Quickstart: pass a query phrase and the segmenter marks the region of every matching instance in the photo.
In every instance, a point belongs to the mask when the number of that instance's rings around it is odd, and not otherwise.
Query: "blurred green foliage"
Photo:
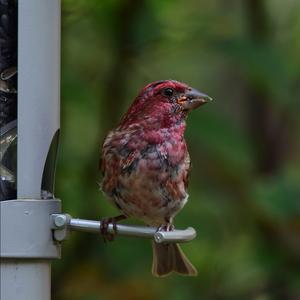
[[[209,94],[216,100],[191,114],[186,135],[193,163],[189,192],[190,201],[176,219],[176,226],[183,227],[194,226],[198,233],[197,239],[182,247],[200,271],[197,278],[187,278],[174,275],[164,279],[153,278],[150,271],[152,255],[149,241],[117,237],[115,242],[105,244],[100,236],[76,233],[63,246],[63,259],[54,263],[53,298],[59,300],[172,299],[176,300],[203,299],[300,300],[300,161],[299,157],[300,59],[300,3],[295,0],[285,1],[243,0],[181,1],[139,0],[62,0],[62,122],[60,156],[57,175],[57,196],[63,200],[63,210],[76,217],[95,219],[118,214],[99,191],[100,175],[98,171],[99,153],[104,136],[114,127],[139,90],[147,83],[155,80],[172,78],[182,81]]]

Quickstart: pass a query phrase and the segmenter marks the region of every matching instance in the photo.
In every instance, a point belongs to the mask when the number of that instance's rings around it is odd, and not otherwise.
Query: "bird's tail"
[[[162,277],[166,276],[173,271],[182,275],[191,276],[195,276],[198,274],[196,269],[185,255],[178,244],[173,243],[167,244],[159,244],[152,241],[153,251],[153,255],[152,274],[157,277]]]

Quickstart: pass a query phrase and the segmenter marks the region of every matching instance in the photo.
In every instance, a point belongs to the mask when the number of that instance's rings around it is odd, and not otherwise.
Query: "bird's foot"
[[[159,227],[158,227],[157,231],[171,231],[175,230],[175,226],[171,223],[166,223],[168,224],[164,224]]]
[[[117,222],[121,220],[126,219],[126,216],[124,215],[119,215],[121,216],[104,218],[99,222],[101,223],[100,228],[100,234],[103,236],[104,242],[108,242],[113,241],[115,236],[117,233]],[[108,233],[109,225],[112,224],[113,230],[113,232]]]
[[[114,237],[116,233],[116,226],[114,221],[113,223],[113,218],[104,218],[99,222],[101,222],[100,231],[101,235],[103,236],[104,242],[109,242],[114,240]],[[110,224],[113,224],[114,233],[109,233],[108,230]]]

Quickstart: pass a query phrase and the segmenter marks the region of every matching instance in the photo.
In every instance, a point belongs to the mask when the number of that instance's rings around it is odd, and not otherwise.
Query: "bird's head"
[[[156,81],[149,84],[142,89],[130,107],[127,113],[122,120],[122,124],[138,121],[148,116],[155,118],[155,116],[160,117],[163,115],[169,115],[173,117],[179,117],[184,118],[191,111],[212,100],[212,98],[205,94],[183,83],[173,80],[164,80],[160,81]]]

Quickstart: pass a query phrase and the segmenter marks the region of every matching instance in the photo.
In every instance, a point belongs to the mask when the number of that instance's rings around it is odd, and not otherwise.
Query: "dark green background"
[[[150,271],[152,258],[150,241],[141,239],[117,237],[114,243],[103,243],[102,237],[92,234],[74,233],[63,247],[63,259],[54,263],[53,297],[57,300],[92,300],[96,299],[119,300],[167,299],[290,300],[300,299],[300,161],[299,157],[300,57],[300,1],[260,0],[163,1],[79,0],[62,0],[62,81],[61,142],[55,193],[63,202],[63,210],[75,217],[95,219],[116,215],[117,211],[109,204],[99,190],[98,160],[102,141],[108,130],[114,127],[139,90],[150,81],[170,78],[185,82],[213,97],[215,101],[190,114],[186,135],[193,164],[188,203],[176,219],[177,228],[193,226],[199,234],[194,241],[183,246],[185,252],[198,269],[199,277],[187,278],[174,275],[164,279],[153,278]]]

